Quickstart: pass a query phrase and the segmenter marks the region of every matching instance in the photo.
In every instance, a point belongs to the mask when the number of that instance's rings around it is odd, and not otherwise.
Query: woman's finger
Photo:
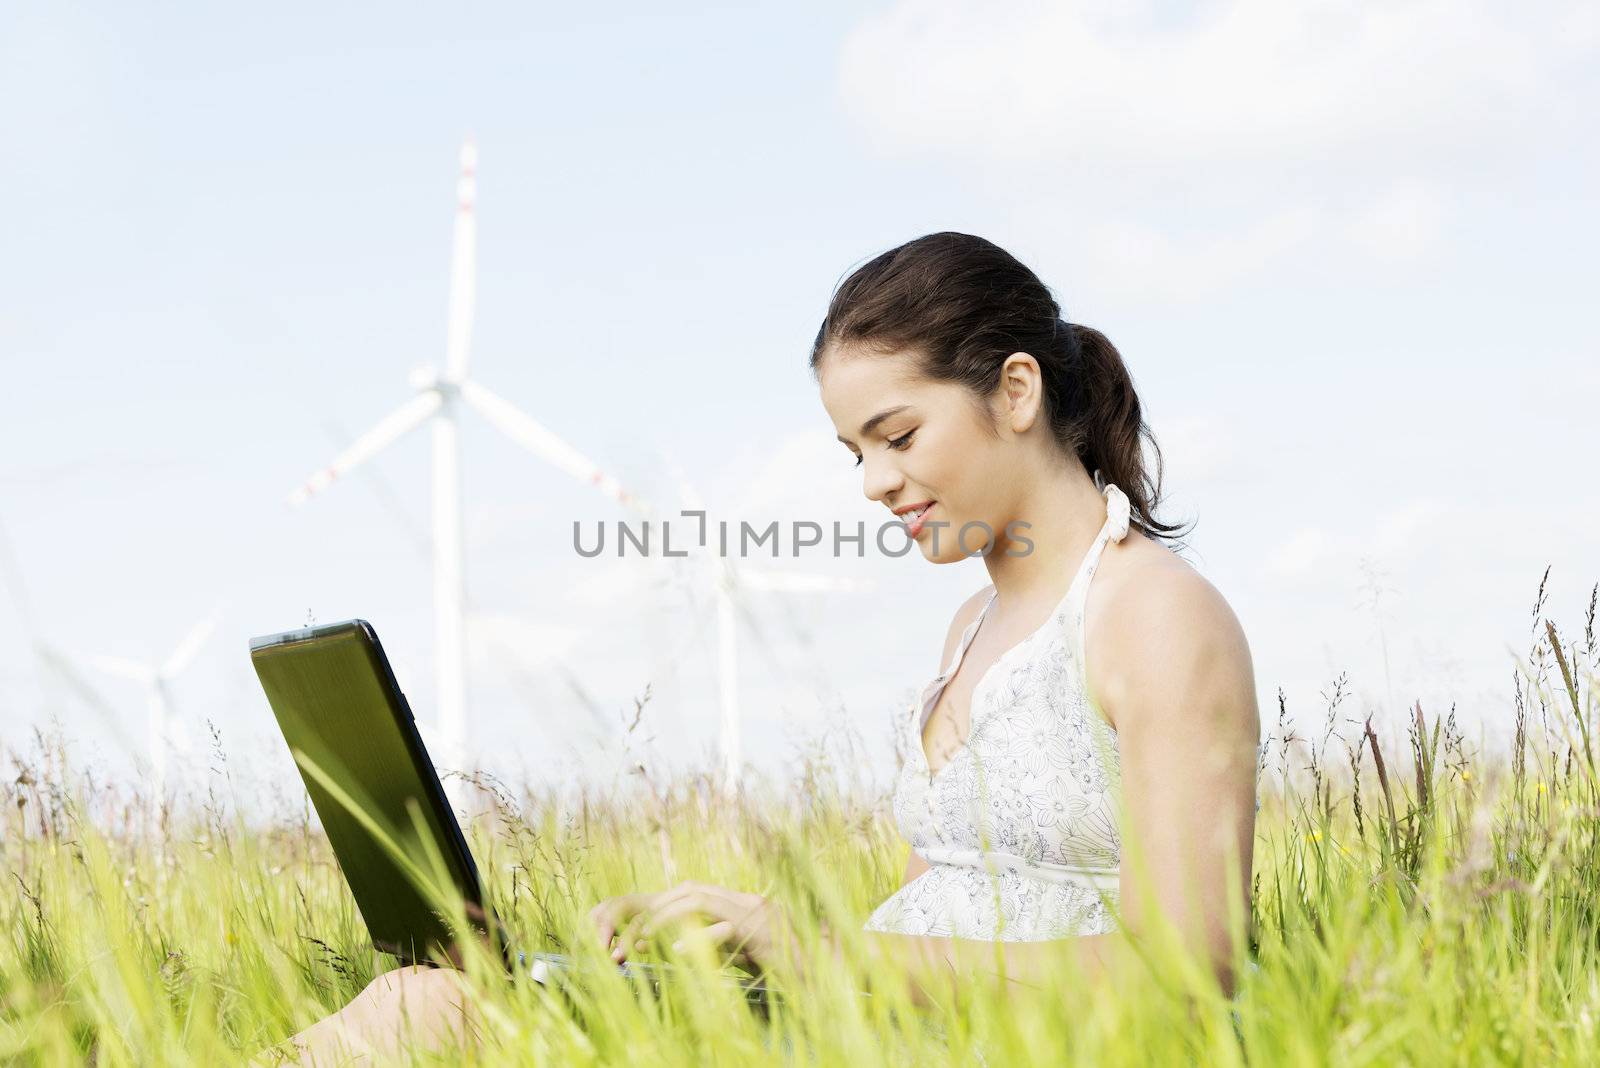
[[[657,910],[645,916],[639,930],[639,937],[649,938],[664,926],[691,915],[705,916],[714,922],[718,922],[729,919],[729,911],[722,900],[698,892],[665,904]]]
[[[699,912],[715,921],[728,921],[739,927],[745,927],[766,908],[770,906],[770,902],[759,894],[738,892],[715,886],[700,886],[692,899]],[[668,914],[653,914],[645,919],[641,934],[647,937],[655,932],[658,922],[663,922],[682,913],[675,912]]]
[[[638,927],[659,904],[660,899],[665,892],[636,895],[636,899],[626,915],[618,915],[610,928],[610,933],[615,939],[615,945],[611,947],[607,941],[613,959],[619,962],[625,959],[627,953],[631,951],[636,940]]]
[[[608,946],[615,926],[613,915],[616,899],[612,898],[601,901],[588,912],[588,919],[595,929],[598,938],[602,947]]]
[[[612,952],[613,959],[621,962],[627,954],[645,949],[644,928],[648,925],[658,922],[658,918],[669,912],[675,916],[694,910],[694,902],[700,899],[700,894],[688,884],[682,884],[672,889],[648,896],[618,933],[616,946]]]
[[[609,945],[614,937],[616,943],[611,952],[612,958],[621,963],[629,954],[645,949],[647,939],[664,925],[697,913],[704,915],[715,923],[729,921],[735,926],[767,903],[761,895],[731,890],[725,887],[686,880],[669,889],[653,893],[637,893],[607,900],[590,911],[603,946]]]
[[[707,945],[722,948],[736,937],[736,925],[731,921],[721,920],[699,929],[683,932],[672,944],[672,951],[682,953],[694,946]]]
[[[617,932],[618,927],[633,918],[650,895],[640,894],[629,894],[606,899],[594,907],[590,913],[590,919],[594,923],[598,939],[602,948],[609,947],[611,939]]]
[[[633,952],[644,949],[639,934],[642,925],[652,913],[646,908],[637,913],[622,925],[616,936],[616,943],[611,952],[613,959],[620,962]]]

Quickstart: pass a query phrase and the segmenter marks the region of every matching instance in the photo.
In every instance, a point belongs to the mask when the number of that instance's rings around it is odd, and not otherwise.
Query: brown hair
[[[1098,329],[1062,320],[1059,303],[1032,271],[1000,247],[982,237],[944,231],[917,238],[878,255],[849,275],[835,290],[813,346],[809,363],[815,377],[826,350],[841,343],[883,354],[911,349],[921,372],[932,379],[962,383],[983,403],[998,390],[1002,364],[1018,350],[1032,355],[1041,367],[1049,425],[1062,451],[1125,492],[1131,505],[1130,523],[1152,537],[1174,540],[1181,527],[1158,522],[1152,514],[1160,499],[1162,464],[1160,449],[1144,421],[1132,379],[1117,349]],[[1140,438],[1148,440],[1155,458],[1154,478],[1146,471]]]

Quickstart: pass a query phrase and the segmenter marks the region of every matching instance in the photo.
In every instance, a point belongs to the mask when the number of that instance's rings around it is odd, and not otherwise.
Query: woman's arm
[[[1256,805],[1256,772],[1260,727],[1253,665],[1245,635],[1228,603],[1205,579],[1185,566],[1174,588],[1130,594],[1120,601],[1108,634],[1117,665],[1107,710],[1116,709],[1125,815],[1133,840],[1124,843],[1121,888],[1125,925],[1134,932],[1151,932],[1157,918],[1171,923],[1185,946],[1211,965],[1225,990],[1233,990],[1233,949],[1229,933],[1230,914],[1248,924]]]

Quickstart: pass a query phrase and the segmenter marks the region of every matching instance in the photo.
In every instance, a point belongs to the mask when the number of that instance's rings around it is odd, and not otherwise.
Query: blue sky
[[[1166,456],[1170,517],[1198,517],[1191,558],[1232,603],[1251,640],[1265,718],[1279,690],[1309,724],[1338,672],[1352,676],[1351,714],[1391,717],[1416,697],[1494,735],[1508,718],[1512,650],[1526,648],[1534,590],[1548,563],[1552,613],[1576,627],[1599,569],[1593,472],[1600,333],[1590,312],[1597,238],[1596,15],[1575,3],[1514,12],[1480,4],[1287,5],[1238,0],[1200,5],[805,5],[387,9],[11,4],[0,17],[1,363],[11,402],[0,426],[0,531],[16,577],[0,588],[0,740],[14,744],[54,717],[94,760],[125,768],[117,725],[136,740],[143,704],[136,687],[83,670],[95,699],[41,667],[29,644],[155,660],[218,605],[219,630],[173,694],[193,742],[212,719],[237,759],[269,780],[288,769],[244,653],[249,635],[359,615],[376,624],[422,717],[432,688],[426,434],[415,435],[300,512],[283,505],[287,491],[405,397],[411,368],[441,361],[456,151],[469,132],[480,151],[479,291],[473,374],[646,493],[671,499],[660,455],[675,456],[718,514],[878,522],[806,372],[806,351],[834,282],[868,255],[933,229],[980,232],[1015,252],[1053,287],[1071,318],[1101,327],[1123,350]],[[681,764],[715,747],[714,641],[645,568],[575,559],[571,521],[617,518],[607,504],[468,418],[464,438],[474,737],[489,767],[543,781],[616,772],[619,714],[652,681],[653,758]],[[986,580],[980,561],[933,569],[916,556],[803,563],[875,582],[872,593],[753,600],[741,667],[750,760],[783,775],[796,738],[845,717],[869,740],[869,775],[889,774],[888,723],[934,673],[950,612]]]

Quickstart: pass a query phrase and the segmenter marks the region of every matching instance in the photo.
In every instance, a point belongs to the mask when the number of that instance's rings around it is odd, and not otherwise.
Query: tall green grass
[[[899,883],[906,857],[883,796],[865,796],[848,772],[814,759],[794,784],[721,800],[704,775],[561,803],[481,777],[486,813],[468,832],[494,904],[522,949],[571,952],[593,967],[568,1005],[533,983],[509,982],[482,953],[465,962],[482,1023],[479,1041],[461,1049],[411,1052],[414,1063],[531,1064],[745,1064],[779,1059],[802,1064],[1600,1064],[1600,777],[1595,768],[1595,594],[1575,640],[1545,617],[1542,583],[1525,660],[1510,675],[1500,749],[1476,752],[1447,710],[1412,709],[1388,722],[1353,721],[1345,678],[1334,681],[1320,728],[1308,738],[1294,732],[1281,692],[1262,760],[1249,951],[1257,963],[1231,1000],[1171,951],[1150,950],[1147,968],[1114,984],[1087,984],[1065,965],[1044,990],[976,984],[916,1007],[897,984],[860,963],[860,922]],[[393,960],[374,954],[327,844],[304,819],[267,827],[247,825],[215,787],[180,812],[151,813],[147,800],[97,784],[73,767],[62,747],[43,738],[31,753],[8,758],[0,862],[8,888],[0,900],[0,1063],[67,1065],[227,1064],[250,1060],[344,1003]],[[584,915],[601,898],[690,879],[757,891],[784,901],[812,947],[822,918],[845,937],[851,963],[827,968],[816,950],[811,978],[786,990],[767,1018],[748,1009],[703,954],[682,958],[684,979],[659,1000],[637,996],[605,967]]]

